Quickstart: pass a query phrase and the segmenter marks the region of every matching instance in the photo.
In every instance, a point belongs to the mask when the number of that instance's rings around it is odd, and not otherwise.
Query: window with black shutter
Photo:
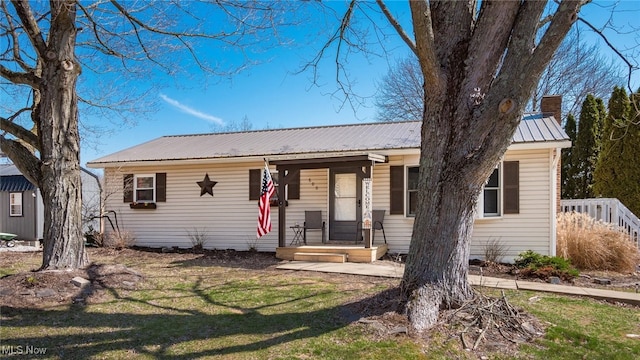
[[[166,202],[166,173],[157,173],[153,174],[125,174],[123,177],[123,201],[129,203],[147,203]]]

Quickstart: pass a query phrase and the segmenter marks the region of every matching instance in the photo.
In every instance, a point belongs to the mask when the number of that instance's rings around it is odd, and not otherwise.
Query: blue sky
[[[134,123],[115,127],[108,137],[83,139],[81,154],[81,163],[166,135],[202,133],[218,131],[228,123],[239,123],[246,117],[255,129],[343,124],[375,121],[376,111],[374,106],[377,84],[396,60],[407,56],[408,50],[396,36],[385,40],[388,52],[367,57],[356,54],[351,56],[346,68],[352,81],[354,92],[362,98],[362,102],[355,108],[344,102],[335,82],[335,66],[330,55],[319,67],[319,86],[313,85],[310,72],[296,74],[302,65],[313,57],[324,39],[319,37],[316,42],[306,39],[309,45],[272,49],[264,55],[268,57],[263,63],[253,66],[229,79],[209,79],[200,82],[186,77],[183,83],[177,78],[162,82],[164,86],[154,91],[153,95],[158,105],[146,118],[142,117]],[[636,23],[640,13],[640,1],[622,1],[613,15],[614,24],[618,27]],[[599,27],[603,25],[611,12],[592,3],[584,8],[580,15]],[[607,33],[609,39],[618,47],[631,46],[639,41],[637,31],[629,34]],[[409,15],[406,3],[393,2],[393,10],[400,14]],[[140,79],[137,86],[151,86],[155,79]],[[637,71],[631,85],[636,89],[640,84],[640,76]],[[612,53],[603,46],[603,54],[613,57]],[[100,119],[89,118],[83,120],[100,123]],[[604,44],[594,36],[592,40]],[[310,28],[321,25],[309,24]]]

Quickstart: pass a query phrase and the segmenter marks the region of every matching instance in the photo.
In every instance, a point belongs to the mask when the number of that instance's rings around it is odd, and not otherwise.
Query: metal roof
[[[29,190],[34,190],[37,188],[27,180],[24,176],[20,175],[12,175],[8,176],[4,176],[0,177],[0,191],[13,192],[21,192]]]
[[[557,122],[554,117],[545,117],[540,114],[525,114],[514,134],[513,139],[513,143],[527,143],[536,142],[559,141],[569,140],[568,136]]]
[[[13,192],[21,192],[29,190],[35,190],[37,187],[27,180],[20,172],[15,165],[11,164],[0,164],[0,191]]]
[[[372,152],[388,150],[420,149],[420,121],[408,121],[406,122],[385,122],[330,126],[278,129],[223,133],[166,136],[99,158],[88,163],[89,166],[98,167],[102,164],[130,162],[211,159],[246,157],[270,157],[278,155],[294,155],[348,152]],[[544,117],[538,113],[524,116],[513,139],[514,143],[524,143],[568,140],[568,136],[556,122],[553,117]]]

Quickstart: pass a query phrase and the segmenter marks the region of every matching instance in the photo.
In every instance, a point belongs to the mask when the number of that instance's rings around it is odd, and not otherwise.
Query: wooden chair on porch
[[[304,234],[304,243],[307,244],[307,231],[321,230],[322,234],[320,235],[322,236],[321,240],[324,244],[325,240],[325,223],[322,219],[321,211],[305,211]]]
[[[372,220],[371,233],[372,239],[371,243],[373,244],[375,240],[375,230],[382,230],[385,244],[387,244],[386,235],[383,224],[385,214],[385,210],[372,210]],[[362,226],[362,221],[356,222],[356,243],[363,240],[362,231],[364,230]]]

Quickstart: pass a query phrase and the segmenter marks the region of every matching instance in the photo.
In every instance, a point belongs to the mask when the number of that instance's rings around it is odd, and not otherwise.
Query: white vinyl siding
[[[384,226],[390,253],[401,253],[406,254],[409,250],[409,246],[413,229],[414,217],[407,217],[403,214],[391,215],[389,211],[390,205],[390,167],[407,165],[414,166],[419,163],[419,156],[416,150],[416,155],[406,156],[390,156],[388,164],[377,164],[373,170],[373,209],[385,209]],[[382,243],[381,234],[376,233],[375,243]]]
[[[258,212],[258,200],[248,200],[249,170],[262,167],[263,163],[256,162],[243,164],[222,164],[155,167],[151,170],[141,167],[128,167],[117,170],[112,168],[105,169],[105,176],[107,183],[105,209],[117,211],[120,230],[132,231],[136,239],[136,245],[154,247],[175,246],[189,249],[192,245],[187,233],[196,229],[207,232],[209,239],[204,248],[247,250],[252,246],[261,251],[274,251],[278,243],[278,207],[271,207],[272,231],[256,241],[256,232]],[[127,173],[142,174],[166,172],[166,202],[159,204],[156,210],[130,209],[129,204],[122,202],[122,176]],[[304,210],[321,210],[325,222],[327,215],[327,169],[301,171],[301,200],[289,200],[287,210],[287,227],[304,222]],[[213,189],[214,196],[200,196],[200,188],[196,182],[202,180],[205,173],[209,174],[210,180],[218,182]],[[110,224],[106,221],[106,231],[111,231]],[[290,241],[293,235],[292,230],[286,237]]]
[[[263,162],[258,161],[242,163],[201,164],[142,167],[105,168],[106,185],[105,190],[105,210],[117,211],[120,229],[131,231],[137,240],[136,245],[156,247],[168,246],[193,247],[187,233],[196,229],[207,231],[210,241],[205,244],[205,248],[246,250],[253,246],[260,251],[274,252],[278,244],[278,207],[272,207],[272,231],[256,241],[258,206],[257,200],[249,200],[249,170],[262,168]],[[552,209],[555,205],[552,195],[550,176],[551,164],[551,149],[535,150],[508,150],[503,161],[518,161],[520,180],[520,214],[504,214],[500,217],[480,219],[475,221],[470,251],[470,258],[483,258],[485,244],[491,240],[497,240],[509,248],[505,261],[509,261],[527,248],[543,254],[549,254]],[[416,150],[416,155],[393,155],[388,157],[389,162],[373,166],[373,192],[372,209],[386,209],[384,225],[390,253],[408,253],[415,218],[398,215],[390,215],[390,166],[415,166],[420,161]],[[288,246],[293,237],[293,231],[288,227],[304,223],[304,210],[320,210],[328,227],[328,168],[300,171],[300,199],[289,199],[286,211],[286,238]],[[128,203],[123,203],[122,180],[124,174],[149,174],[158,172],[166,173],[166,202],[158,204],[157,209],[151,211],[131,209]],[[200,189],[196,182],[202,180],[206,172],[217,183],[213,189],[214,196],[200,196]],[[319,241],[320,232],[309,233],[310,242]],[[376,233],[376,243],[382,243],[382,234]],[[109,223],[105,222],[108,231]]]
[[[542,254],[549,254],[550,235],[552,227],[551,217],[556,205],[552,197],[552,190],[550,184],[550,169],[552,165],[550,161],[550,149],[536,150],[508,151],[505,155],[504,161],[519,161],[520,189],[519,193],[520,207],[520,214],[504,214],[498,218],[491,218],[477,219],[474,225],[473,238],[471,244],[471,258],[483,258],[486,246],[491,241],[498,241],[508,249],[504,261],[511,261],[521,252],[529,249]]]
[[[553,209],[556,205],[551,198],[550,173],[551,164],[550,157],[551,149],[506,151],[503,161],[519,161],[520,189],[519,194],[520,214],[504,214],[499,217],[487,217],[483,219],[476,219],[470,247],[470,258],[483,258],[486,244],[492,240],[498,241],[508,248],[504,261],[512,261],[520,252],[530,249],[543,254],[549,254],[550,235],[552,227],[551,218]],[[414,218],[401,215],[389,215],[388,210],[384,222],[390,253],[408,253],[411,239]],[[389,207],[389,166],[400,165],[415,166],[419,160],[419,155],[413,156],[395,156],[389,157],[389,164],[377,165],[374,169],[374,209]]]

